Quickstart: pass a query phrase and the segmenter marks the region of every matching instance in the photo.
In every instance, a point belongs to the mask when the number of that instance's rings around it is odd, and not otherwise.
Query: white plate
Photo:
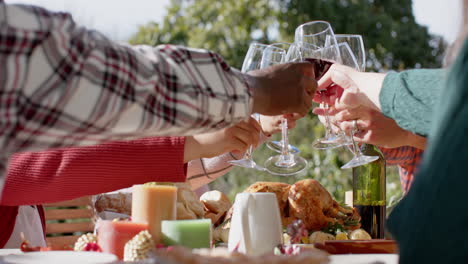
[[[95,252],[86,252],[64,251],[46,251],[44,252],[30,252],[21,254],[17,254],[4,256],[0,258],[0,263],[16,263],[20,264],[41,263],[45,263],[50,264],[54,263],[67,264],[74,264],[103,263],[110,263],[118,260],[115,255],[111,254]]]
[[[368,264],[378,262],[376,263],[393,264],[398,264],[398,254],[344,254],[342,255],[331,255],[329,260],[331,260],[329,264]]]

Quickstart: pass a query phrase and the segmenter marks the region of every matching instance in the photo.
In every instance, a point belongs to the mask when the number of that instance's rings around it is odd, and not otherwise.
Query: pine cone
[[[88,234],[83,234],[83,235],[79,237],[74,246],[74,250],[77,251],[85,251],[85,249],[88,243],[97,243],[97,236],[91,233],[86,233]]]
[[[124,248],[124,261],[133,261],[142,260],[148,258],[150,254],[154,251],[155,245],[151,235],[146,229],[135,236],[128,242],[126,244]]]

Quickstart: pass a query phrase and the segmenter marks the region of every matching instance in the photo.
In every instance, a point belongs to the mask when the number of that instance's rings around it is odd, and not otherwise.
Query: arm
[[[404,129],[420,135],[427,136],[434,116],[436,103],[440,96],[445,83],[446,69],[421,69],[419,70],[409,70],[398,73],[391,72],[385,77],[379,97],[381,105],[381,110],[383,114],[393,119]]]
[[[3,177],[9,156],[16,152],[77,145],[87,145],[109,140],[160,135],[185,135],[223,128],[247,118],[252,111],[269,114],[306,112],[311,104],[309,95],[314,91],[316,84],[305,77],[313,68],[310,63],[295,63],[280,65],[247,74],[243,74],[231,68],[217,55],[209,51],[166,45],[154,48],[146,47],[133,48],[111,42],[100,34],[77,26],[68,14],[51,12],[37,7],[5,4],[0,2],[0,25],[2,29],[0,37],[0,46],[4,47],[1,56],[6,70],[0,72],[0,110],[2,123],[0,129],[0,191],[3,184]]]
[[[24,153],[15,155],[10,163],[7,180],[2,199],[2,204],[9,205],[36,204],[71,199],[82,196],[106,192],[127,187],[133,185],[152,181],[161,182],[182,182],[186,180],[184,163],[190,160],[205,157],[210,157],[234,150],[244,151],[251,144],[257,145],[261,128],[255,120],[250,117],[249,122],[241,122],[232,127],[215,132],[187,137],[156,137],[130,141],[114,142],[92,146],[60,149],[34,153]]]
[[[92,146],[59,149],[42,152],[30,152],[17,154],[11,159],[2,199],[2,205],[15,205],[47,203],[71,199],[83,196],[112,191],[130,186],[134,184],[139,184],[151,181],[163,181],[182,182],[186,180],[184,161],[184,137],[157,137],[131,141],[113,142]]]
[[[330,99],[337,109],[342,110],[356,107],[360,105],[380,111],[388,117],[395,120],[400,127],[413,133],[425,136],[427,136],[429,128],[434,112],[435,105],[445,81],[445,69],[430,69],[410,70],[399,73],[392,72],[387,74],[359,72],[349,67],[341,65],[333,65],[324,77],[319,81],[319,89],[326,89],[332,82],[337,84],[344,90],[338,91],[333,91]],[[315,101],[320,100],[320,97],[316,96]]]
[[[187,179],[194,190],[213,181],[229,172],[234,166],[227,162],[234,160],[242,159],[244,152],[235,151],[237,152],[228,152],[212,158],[203,158],[192,160],[189,164],[187,172]],[[304,116],[298,115],[262,116],[260,118],[260,122],[263,133],[261,133],[259,145],[268,140],[270,136],[281,131],[281,120],[283,117],[287,119],[288,123],[288,129],[293,129],[296,125],[296,121]]]

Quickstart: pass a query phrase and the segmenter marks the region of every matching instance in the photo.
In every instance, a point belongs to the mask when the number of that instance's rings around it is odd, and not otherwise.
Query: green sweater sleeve
[[[446,89],[437,104],[437,111],[434,111],[434,117],[427,149],[424,154],[424,158],[410,190],[407,195],[393,211],[388,220],[387,226],[398,242],[400,250],[400,264],[421,263],[429,264],[452,263],[466,263],[468,259],[468,241],[466,237],[468,230],[467,190],[468,182],[467,172],[468,156],[468,138],[466,134],[468,126],[468,42],[466,41],[464,47],[447,78]]]
[[[383,114],[393,119],[404,129],[423,136],[427,136],[430,128],[435,103],[439,97],[439,94],[445,82],[446,69],[418,69],[404,71],[399,73],[393,72],[388,73],[384,80],[380,96],[380,101]]]

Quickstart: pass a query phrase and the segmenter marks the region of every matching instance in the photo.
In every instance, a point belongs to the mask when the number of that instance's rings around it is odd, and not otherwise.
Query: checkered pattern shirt
[[[414,176],[421,161],[422,157],[424,151],[420,149],[408,146],[403,146],[396,148],[380,148],[385,158],[388,165],[396,165],[398,166],[401,185],[404,192],[407,193],[409,190],[414,179]]]
[[[8,159],[14,152],[75,145],[92,144],[105,140],[149,136],[183,135],[199,133],[221,128],[238,122],[250,116],[252,100],[249,88],[242,75],[236,70],[231,68],[217,55],[209,51],[166,45],[155,47],[133,47],[117,44],[97,32],[76,25],[69,14],[48,11],[38,7],[22,5],[9,5],[0,0],[0,192]]]

